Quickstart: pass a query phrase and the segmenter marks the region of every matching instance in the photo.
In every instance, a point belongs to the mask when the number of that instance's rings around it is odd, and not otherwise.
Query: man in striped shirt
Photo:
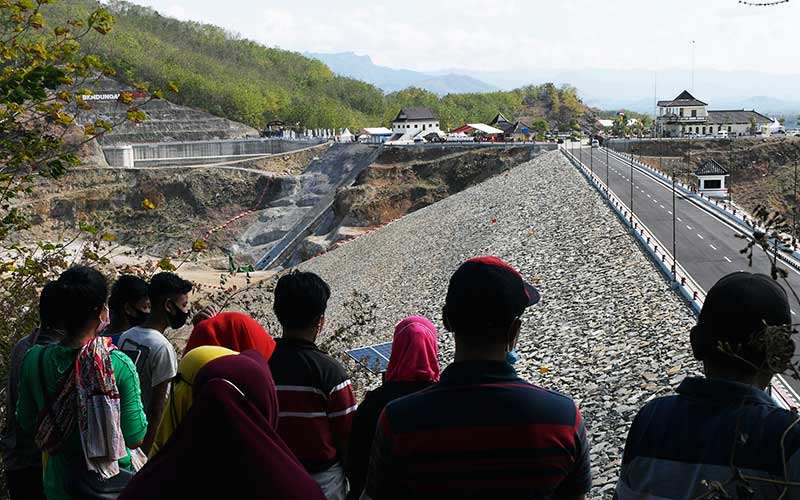
[[[584,423],[573,401],[566,396],[534,386],[519,377],[505,356],[514,349],[521,326],[520,318],[526,308],[539,301],[539,292],[525,282],[517,271],[496,257],[481,257],[465,262],[451,278],[443,313],[445,326],[455,335],[455,361],[442,372],[440,382],[409,396],[390,402],[380,417],[372,449],[366,487],[362,499],[532,499],[583,500],[591,485],[588,443]]]
[[[295,271],[280,278],[274,291],[274,310],[283,330],[283,337],[276,340],[276,349],[269,361],[270,368],[277,387],[279,402],[279,418],[278,433],[312,476],[320,485],[328,500],[344,500],[347,490],[343,464],[353,416],[357,408],[348,374],[338,362],[318,348],[315,342],[325,323],[325,312],[330,293],[328,285],[318,276],[309,272]]]

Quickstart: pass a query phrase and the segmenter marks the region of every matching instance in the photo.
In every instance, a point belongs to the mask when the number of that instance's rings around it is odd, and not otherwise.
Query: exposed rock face
[[[466,148],[450,147],[446,149],[435,149],[420,147],[386,148],[375,163],[362,173],[354,186],[340,190],[336,195],[335,213],[342,219],[341,224],[347,226],[375,226],[389,221],[441,200],[470,186],[476,184],[530,159],[531,151],[529,147],[512,147],[505,148]]]
[[[525,313],[518,350],[524,358],[515,366],[522,377],[540,386],[568,394],[580,405],[592,443],[593,488],[590,498],[610,499],[618,474],[627,430],[637,410],[650,398],[670,394],[683,377],[698,370],[689,350],[688,333],[695,319],[687,306],[679,299],[596,192],[559,153],[549,153],[526,164],[416,212],[299,266],[322,276],[334,291],[327,312],[323,346],[340,357],[343,350],[391,340],[394,325],[408,315],[421,314],[431,318],[440,330],[440,363],[445,366],[453,361],[454,340],[441,324],[441,312],[450,276],[462,261],[478,255],[495,254],[519,269],[525,278],[539,284],[543,300]],[[236,299],[239,307],[263,322],[269,331],[277,331],[269,282],[261,289],[249,289]],[[381,381],[352,363],[348,364],[359,395]]]
[[[246,170],[181,167],[142,169],[81,168],[71,170],[66,177],[55,183],[42,183],[37,189],[36,198],[30,202],[34,218],[33,235],[56,237],[66,229],[68,235],[75,231],[79,221],[97,222],[106,230],[114,233],[119,242],[158,255],[171,254],[181,247],[187,250],[196,239],[205,237],[209,230],[218,226],[244,211],[265,206],[276,196],[294,188],[295,177],[263,173],[256,170]],[[213,234],[209,241],[211,249],[207,256],[211,257],[230,245],[246,224],[245,218]],[[142,206],[145,199],[150,200],[156,208],[149,209]]]

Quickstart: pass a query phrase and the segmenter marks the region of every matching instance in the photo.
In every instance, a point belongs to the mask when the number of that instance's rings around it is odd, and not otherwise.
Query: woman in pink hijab
[[[432,384],[439,381],[440,371],[438,360],[438,340],[436,327],[428,319],[418,316],[412,316],[401,321],[395,329],[390,359],[383,383],[380,387],[366,394],[364,401],[360,404],[352,425],[347,458],[347,474],[350,484],[352,498],[358,498],[362,491],[365,483],[371,447],[378,419],[385,406],[391,401],[419,391]]]

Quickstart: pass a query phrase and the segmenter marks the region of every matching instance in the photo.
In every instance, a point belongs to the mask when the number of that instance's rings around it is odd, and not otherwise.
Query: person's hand
[[[209,319],[221,313],[222,312],[220,307],[213,303],[211,303],[202,310],[196,314],[192,319],[192,324],[195,325],[207,319]]]

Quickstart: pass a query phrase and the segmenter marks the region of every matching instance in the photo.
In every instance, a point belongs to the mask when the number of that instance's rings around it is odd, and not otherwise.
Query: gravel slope
[[[333,288],[324,343],[331,352],[392,339],[393,325],[410,314],[425,314],[440,328],[440,361],[444,367],[453,359],[453,336],[442,329],[440,314],[450,274],[468,257],[495,254],[519,269],[526,278],[538,282],[543,300],[526,313],[518,350],[523,358],[516,366],[521,375],[533,383],[571,395],[581,407],[593,444],[592,457],[594,484],[591,498],[610,498],[617,476],[627,429],[638,408],[653,397],[670,393],[685,375],[698,369],[689,352],[688,331],[693,323],[692,313],[670,288],[594,190],[558,152],[548,153],[501,175],[419,211],[300,266],[320,274]],[[245,293],[241,306],[272,327],[269,286]],[[380,381],[351,364],[354,382],[360,393]]]

